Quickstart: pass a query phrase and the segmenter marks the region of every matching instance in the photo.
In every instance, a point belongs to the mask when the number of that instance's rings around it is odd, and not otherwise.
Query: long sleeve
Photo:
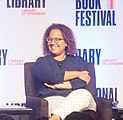
[[[83,80],[79,80],[81,79],[77,78],[70,81],[70,82],[72,86],[72,89],[84,88],[86,86],[86,82]]]
[[[66,70],[71,71],[87,71],[87,62],[84,61],[81,57],[75,56],[74,57],[70,56],[68,60],[65,64],[64,67],[66,66]],[[78,78],[73,78],[75,79],[70,80],[71,86],[72,84],[72,89],[84,88],[86,86],[86,82],[85,81]]]

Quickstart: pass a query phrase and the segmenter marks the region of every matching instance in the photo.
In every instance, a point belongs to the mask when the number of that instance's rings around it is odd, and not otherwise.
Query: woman
[[[40,86],[39,95],[45,99],[49,102],[49,110],[50,120],[58,120],[63,119],[69,114],[74,111],[83,111],[88,109],[96,111],[96,104],[90,92],[85,89],[84,90],[85,85],[89,83],[90,82],[90,78],[89,73],[88,73],[86,64],[87,64],[81,57],[75,56],[76,52],[76,45],[74,36],[72,30],[68,27],[62,24],[52,24],[52,25],[48,27],[44,34],[43,39],[43,47],[44,57],[41,57],[36,60],[36,63],[34,68],[34,72],[36,79],[40,82]]]

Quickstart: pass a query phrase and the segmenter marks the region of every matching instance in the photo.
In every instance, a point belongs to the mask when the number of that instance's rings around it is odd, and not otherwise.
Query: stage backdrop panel
[[[122,13],[123,9],[123,0],[60,0],[62,1],[54,0],[52,1],[50,0],[2,0],[0,2],[0,105],[4,105],[7,103],[11,104],[12,103],[25,103],[24,75],[23,66],[25,62],[35,61],[39,56],[43,56],[42,47],[42,40],[43,34],[47,27],[53,23],[60,23],[64,24],[68,26],[72,29],[75,34],[75,37],[77,41],[78,55],[82,56],[86,61],[94,63],[96,71],[97,87],[97,95],[108,98],[112,98],[114,102],[119,101],[119,105],[123,106],[123,96],[120,95],[123,89],[122,85],[123,71],[123,55],[122,57],[123,46],[122,48],[123,40],[122,34],[123,28],[123,17]]]

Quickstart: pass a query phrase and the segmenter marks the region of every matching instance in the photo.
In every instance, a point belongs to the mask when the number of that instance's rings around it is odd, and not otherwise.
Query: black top
[[[65,71],[78,71],[87,70],[87,62],[84,61],[81,57],[77,56],[73,56],[67,55],[67,57],[62,61],[58,61],[54,60],[52,56],[50,55],[47,56],[38,58],[36,61],[34,68],[34,74],[40,85],[40,87],[39,92],[40,96],[44,97],[54,95],[58,95],[65,96],[69,94],[71,92],[76,89],[83,88],[85,87],[86,83],[85,81],[81,80],[78,78],[76,78],[70,81],[70,82],[72,86],[72,90],[67,90],[57,89],[57,90],[45,87],[44,84],[44,83],[53,84],[63,83],[64,75]]]

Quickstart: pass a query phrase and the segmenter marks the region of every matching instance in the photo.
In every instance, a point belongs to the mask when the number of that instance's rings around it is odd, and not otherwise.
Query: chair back
[[[90,82],[86,87],[86,89],[90,91],[95,97],[96,95],[96,79],[95,68],[93,63],[87,63],[87,67],[89,74],[91,78]]]
[[[27,62],[25,63],[24,64],[24,76],[25,88],[25,92],[26,96],[38,96],[38,92],[39,86],[38,81],[35,79],[33,70],[35,62]]]

